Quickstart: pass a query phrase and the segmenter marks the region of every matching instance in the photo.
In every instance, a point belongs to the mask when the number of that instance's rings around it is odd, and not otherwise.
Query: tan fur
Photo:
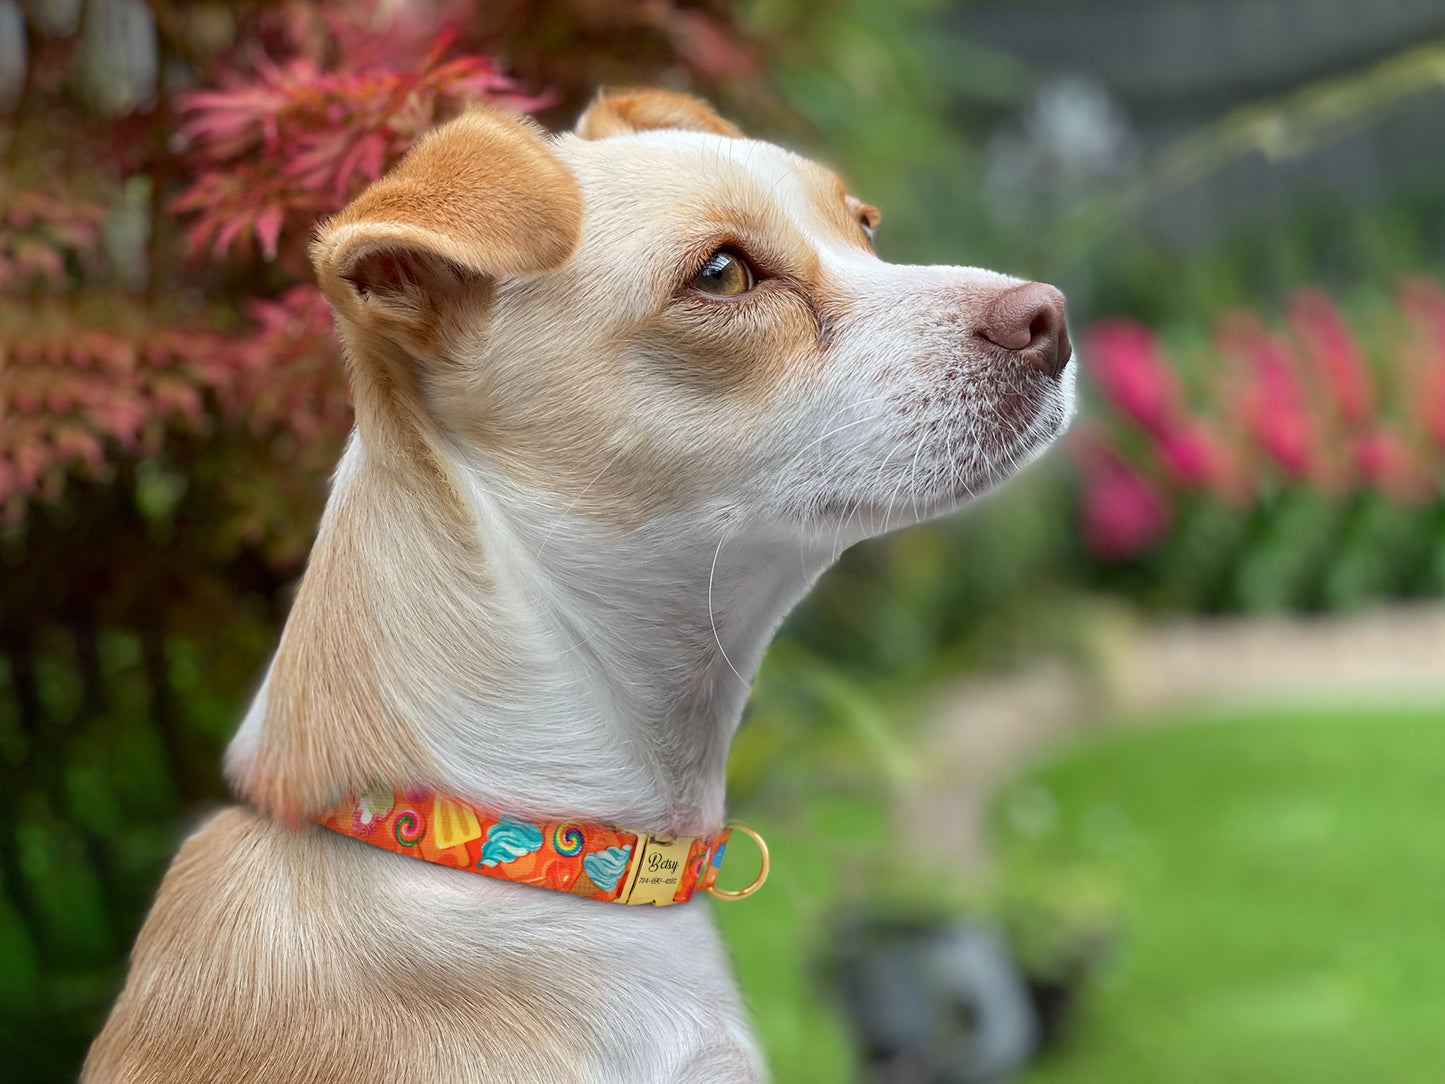
[[[879,209],[869,204],[864,203],[851,195],[846,195],[845,200],[846,205],[856,220],[865,225],[871,230],[876,230],[882,222],[882,216]]]
[[[423,609],[465,583],[480,587],[486,581],[472,532],[444,473],[421,388],[463,338],[483,322],[493,276],[532,273],[565,261],[578,241],[582,205],[575,182],[544,143],[544,133],[524,119],[476,110],[424,136],[398,166],[320,228],[312,250],[319,280],[340,319],[356,403],[357,423],[370,451],[367,469],[328,510],[275,659],[269,683],[265,737],[253,755],[230,765],[232,782],[257,807],[292,820],[328,807],[343,790],[381,779],[426,780],[433,774],[418,740],[388,695],[397,628],[384,627],[380,612],[395,613],[400,597],[387,598],[386,573],[402,562],[450,572],[411,605]],[[454,641],[465,656],[489,645],[474,630],[455,629]],[[428,615],[444,627],[456,620],[434,609]],[[474,662],[483,675],[497,660],[481,657]]]
[[[406,454],[414,430],[425,429],[425,415],[416,399],[420,364],[453,354],[477,324],[488,303],[494,276],[527,274],[553,268],[568,258],[579,238],[583,204],[575,182],[546,145],[544,132],[523,118],[478,109],[424,136],[399,164],[319,229],[311,251],[319,282],[336,312],[348,350],[360,430],[379,455]]]
[[[422,137],[400,163],[321,228],[312,255],[331,300],[350,298],[335,280],[349,275],[368,252],[391,246],[429,250],[481,275],[522,274],[548,269],[562,262],[577,243],[583,206],[575,182],[546,147],[547,133],[524,118],[477,109]]]
[[[726,457],[699,456],[690,442],[662,443],[629,420],[635,397],[648,392],[622,379],[639,345],[697,399],[697,442],[736,447],[789,382],[818,370],[831,317],[809,300],[841,293],[818,272],[816,255],[793,223],[742,169],[720,160],[705,178],[676,174],[668,153],[629,145],[586,156],[569,153],[566,139],[549,148],[524,124],[475,112],[432,133],[397,167],[320,230],[313,257],[351,349],[359,428],[377,457],[415,458],[416,435],[452,434],[494,455],[512,480],[577,502],[574,510],[609,525],[634,525],[688,505],[731,469]],[[729,309],[731,320],[712,320],[704,302],[668,306],[669,293],[687,299],[686,282],[657,277],[659,295],[633,297],[606,289],[619,266],[641,263],[687,264],[726,242],[739,245],[774,281]],[[697,99],[665,90],[602,92],[577,125],[586,141],[672,126],[741,138],[741,132]],[[859,221],[877,221],[877,212],[850,197],[834,173],[800,159],[797,166],[822,220],[850,246],[869,247]],[[533,234],[545,242],[526,270],[555,266],[554,274],[493,284],[487,268],[494,252],[516,261],[515,248]],[[639,188],[621,191],[611,171],[606,185],[627,208],[625,215],[595,198],[614,159],[635,169]],[[373,263],[381,253],[407,261],[400,289]],[[575,312],[569,326],[530,324],[533,314]],[[597,484],[598,433],[609,437],[605,477]],[[637,246],[690,237],[687,246],[660,254]],[[579,184],[593,189],[593,202],[581,211]],[[453,264],[476,274],[472,281],[455,276]],[[653,223],[644,235],[631,225],[639,220]]]
[[[871,250],[872,244],[863,228],[865,223],[872,229],[882,220],[877,209],[849,195],[843,182],[835,173],[816,163],[804,161],[799,163],[797,170],[811,197],[811,201],[823,221],[848,245]]]
[[[707,102],[679,92],[649,88],[606,90],[600,92],[578,122],[575,132],[584,139],[593,140],[657,129],[677,129],[707,132],[737,138],[743,135],[739,128],[716,113]]]
[[[416,462],[372,463],[345,484],[347,492],[328,506],[306,573],[277,650],[268,685],[265,736],[254,757],[230,764],[229,776],[239,792],[259,808],[292,821],[329,807],[341,792],[378,780],[428,780],[434,768],[390,692],[407,676],[397,673],[397,648],[409,638],[395,614],[410,611],[440,630],[456,620],[433,604],[463,587],[485,589],[488,577],[462,512],[427,458]],[[448,638],[459,646],[451,664],[466,660],[479,674],[496,676],[500,662],[487,638],[459,628]],[[432,582],[396,583],[396,572],[409,564]],[[409,670],[418,672],[426,660],[415,660]]]
[[[216,815],[184,844],[169,870],[132,953],[132,976],[87,1059],[81,1080],[120,1084],[376,1084],[578,1079],[576,1057],[568,1054],[584,1026],[575,1006],[565,1009],[520,963],[508,972],[480,975],[463,959],[455,967],[397,966],[406,955],[405,913],[416,901],[385,898],[367,876],[369,850],[318,827],[286,828],[240,808]]]
[[[429,401],[439,425],[492,454],[518,484],[559,494],[578,513],[607,525],[631,526],[687,506],[736,468],[732,456],[779,397],[816,375],[822,364],[827,324],[847,307],[846,290],[827,280],[803,234],[738,164],[716,159],[703,176],[678,175],[666,149],[609,142],[579,146],[564,139],[557,151],[593,196],[585,216],[584,241],[561,268],[541,279],[504,284],[494,300],[496,320],[478,349],[477,364],[438,370]],[[725,242],[744,250],[770,280],[750,295],[721,305],[696,297],[678,269],[694,267]],[[868,244],[828,171],[820,168],[808,191],[827,197],[818,215],[858,249]],[[675,410],[657,421],[672,431],[672,440],[639,426],[634,407],[638,397],[679,396]],[[658,265],[652,293],[634,295],[617,288],[621,269]],[[577,314],[566,327],[542,320],[556,310]],[[813,305],[813,297],[827,298],[828,312]],[[637,220],[653,224],[646,232],[635,228]]]

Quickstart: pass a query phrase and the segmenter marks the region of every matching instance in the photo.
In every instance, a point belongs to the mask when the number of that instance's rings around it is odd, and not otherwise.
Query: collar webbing
[[[670,836],[585,822],[533,820],[509,813],[489,812],[459,799],[412,789],[369,788],[346,794],[328,811],[311,819],[339,833],[397,853],[507,881],[544,887],[606,902],[665,905],[688,901],[699,888],[711,893],[733,826],[757,841],[763,856],[761,875],[742,893],[713,893],[720,898],[739,899],[760,888],[768,873],[768,852],[759,834],[736,820],[706,836]]]

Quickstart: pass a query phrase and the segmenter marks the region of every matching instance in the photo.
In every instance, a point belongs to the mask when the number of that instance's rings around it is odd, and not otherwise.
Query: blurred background
[[[981,264],[1064,287],[1082,373],[1081,416],[1064,444],[1021,479],[958,516],[854,548],[789,623],[765,664],[731,762],[733,806],[773,843],[773,881],[747,904],[717,909],[778,1081],[1437,1081],[1445,1056],[1445,851],[1436,842],[1445,748],[1445,6],[1429,0],[788,0],[277,0],[0,0],[0,1066],[10,1082],[70,1080],[123,975],[125,955],[170,855],[190,824],[226,800],[219,758],[283,621],[350,415],[331,328],[303,256],[309,228],[397,158],[420,132],[477,99],[531,111],[561,129],[600,84],[656,83],[707,95],[750,130],[832,162],[885,217],[877,247],[887,260]]]

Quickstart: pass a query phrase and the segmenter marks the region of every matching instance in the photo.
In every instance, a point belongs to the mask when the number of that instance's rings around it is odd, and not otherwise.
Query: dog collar
[[[490,812],[455,798],[412,789],[368,788],[348,793],[329,810],[311,819],[328,829],[393,852],[511,882],[543,887],[601,901],[662,906],[688,901],[699,888],[722,900],[746,898],[762,886],[769,873],[768,848],[759,833],[737,820],[706,836],[674,836],[584,822],[533,820],[509,813]],[[751,885],[737,892],[717,889],[714,885],[732,829],[750,836],[761,850],[761,872]]]

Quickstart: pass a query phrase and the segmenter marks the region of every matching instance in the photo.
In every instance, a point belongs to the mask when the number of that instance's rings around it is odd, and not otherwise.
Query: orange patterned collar
[[[512,814],[488,812],[459,799],[411,789],[369,788],[348,794],[314,821],[339,833],[397,853],[507,881],[538,886],[606,902],[664,905],[688,901],[699,888],[721,899],[740,899],[757,890],[767,877],[769,866],[767,847],[756,831],[736,820],[707,836],[677,837],[583,822],[537,821]],[[753,884],[735,893],[713,887],[733,827],[750,836],[760,847],[763,868]]]

